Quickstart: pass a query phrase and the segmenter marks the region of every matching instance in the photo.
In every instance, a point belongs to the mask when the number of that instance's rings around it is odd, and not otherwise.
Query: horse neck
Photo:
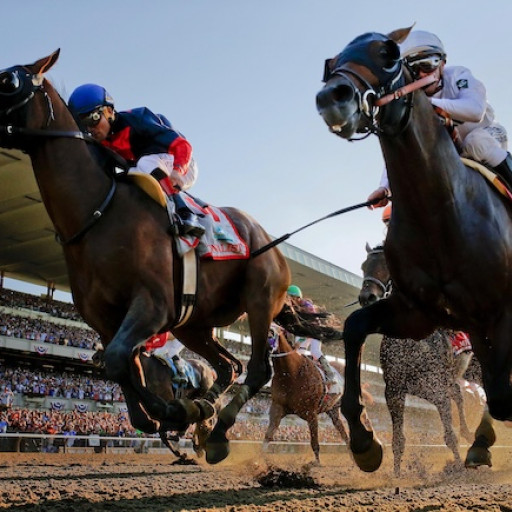
[[[273,359],[273,364],[282,368],[286,367],[287,368],[295,365],[298,359],[302,359],[302,357],[290,344],[287,340],[285,333],[280,333],[278,339],[278,350]]]
[[[440,123],[426,95],[422,91],[414,92],[409,123],[399,136],[381,136],[380,141],[387,169],[394,205],[399,204],[394,210],[399,210],[403,217],[416,221],[417,218],[421,219],[421,224],[430,219],[438,219],[438,216],[425,215],[425,212],[432,211],[439,207],[446,211],[446,205],[453,203],[455,182],[463,173],[464,167],[447,131]]]
[[[34,137],[28,150],[31,159],[35,177],[48,213],[59,234],[64,238],[68,238],[79,230],[106,195],[110,186],[110,180],[93,157],[85,141],[67,137]],[[48,108],[53,108],[53,118],[47,127],[47,131],[62,131],[79,132],[78,127],[63,101],[50,84],[46,80],[44,87],[51,103],[38,106],[46,117]]]

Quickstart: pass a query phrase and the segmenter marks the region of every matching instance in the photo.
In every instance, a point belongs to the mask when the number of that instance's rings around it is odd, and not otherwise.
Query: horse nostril
[[[354,98],[354,90],[350,85],[346,84],[341,84],[335,87],[334,87],[332,91],[332,95],[335,101],[339,103],[346,103],[352,101]]]

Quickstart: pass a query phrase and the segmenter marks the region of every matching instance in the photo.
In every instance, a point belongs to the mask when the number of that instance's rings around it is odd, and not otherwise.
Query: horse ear
[[[35,75],[39,75],[41,79],[43,74],[47,72],[55,63],[58,59],[60,52],[59,48],[50,55],[46,57],[40,59],[34,63],[27,66],[31,71]]]
[[[372,251],[372,250],[368,242],[366,242],[366,252],[369,253]]]
[[[396,43],[399,44],[403,42],[406,39],[413,28],[415,24],[414,22],[410,27],[398,29],[393,31],[388,34],[387,33],[388,38],[392,40]]]

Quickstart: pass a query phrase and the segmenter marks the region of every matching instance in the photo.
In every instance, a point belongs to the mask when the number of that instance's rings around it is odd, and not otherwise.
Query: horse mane
[[[333,314],[327,311],[325,308],[316,306],[317,311],[311,311],[302,306],[287,301],[277,316],[273,320],[287,331],[297,336],[302,336],[311,337],[323,341],[339,340],[343,337],[341,321]]]

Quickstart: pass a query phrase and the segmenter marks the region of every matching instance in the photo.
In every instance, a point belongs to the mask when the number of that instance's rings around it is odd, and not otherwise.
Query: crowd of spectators
[[[46,313],[52,316],[64,319],[84,322],[73,304],[41,297],[26,293],[0,288],[0,305],[17,309],[26,309]]]
[[[99,335],[90,329],[77,327],[54,323],[50,321],[39,318],[26,317],[0,312],[0,335],[65,346],[70,346],[83,349],[95,350],[100,342]]]
[[[7,367],[0,364],[0,389],[31,397],[49,397],[70,399],[89,400],[104,402],[120,402],[125,401],[120,386],[114,382],[97,378],[84,374],[26,369],[21,367]]]
[[[94,412],[90,411],[85,412],[71,411],[66,412],[17,408],[12,408],[0,413],[1,420],[5,425],[5,432],[44,434],[54,435],[59,434],[87,435],[94,434],[102,436],[132,437],[137,435],[137,431],[131,426],[127,413]]]
[[[36,397],[49,397],[98,401],[103,402],[124,401],[120,387],[112,382],[82,374],[21,367],[8,367],[1,365],[0,370],[0,432],[14,432],[48,434],[118,436],[134,436],[138,434],[130,424],[127,413],[64,411],[18,408],[12,406],[14,394]],[[21,310],[19,316],[0,311],[0,335],[74,347],[96,350],[100,338],[93,330],[57,323],[41,317],[36,318],[24,316]],[[38,311],[58,318],[83,321],[73,305],[6,289],[0,289],[0,305],[22,310]],[[230,431],[231,439],[262,440],[267,427],[267,417],[270,404],[270,395],[260,394],[244,405],[240,419]],[[305,424],[284,424],[276,434],[275,440],[309,441],[309,431]],[[339,434],[331,427],[321,429],[322,442],[339,442]],[[250,354],[250,347],[233,342],[225,342],[228,349],[234,352]],[[184,350],[182,357],[198,357],[194,354]]]

